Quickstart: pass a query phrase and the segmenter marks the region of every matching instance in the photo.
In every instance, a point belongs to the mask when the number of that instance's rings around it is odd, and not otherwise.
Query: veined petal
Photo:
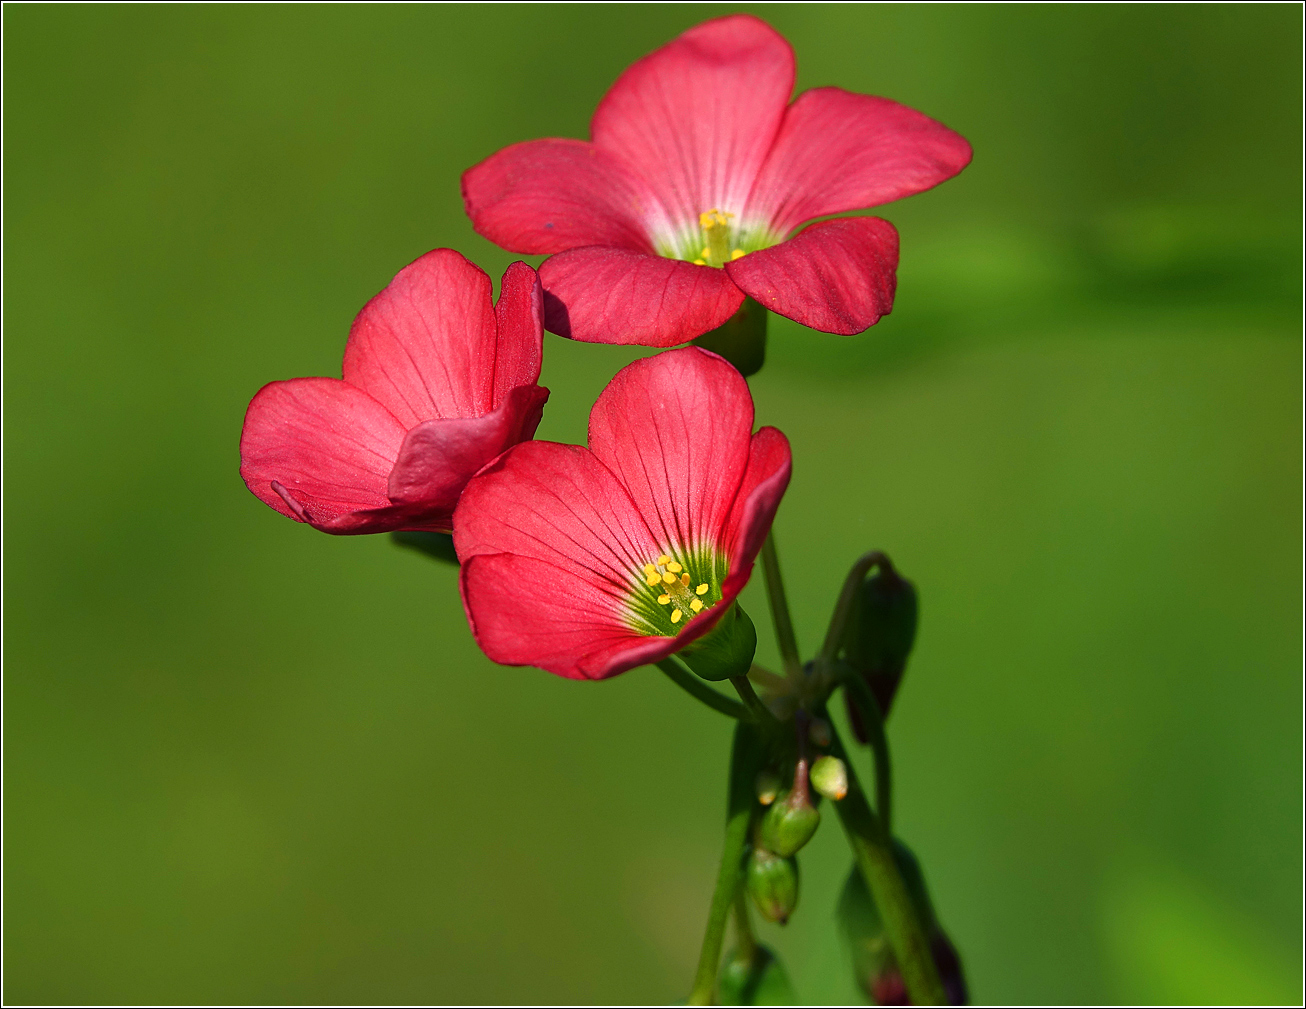
[[[515,388],[536,384],[540,376],[543,344],[543,313],[542,290],[536,271],[522,261],[510,265],[502,278],[499,299],[495,307],[497,329],[492,380],[493,406],[498,408]]]
[[[556,570],[555,587],[527,586],[531,592],[568,590],[568,586],[584,582],[609,600],[613,615],[624,606],[630,588],[639,584],[642,565],[659,552],[660,546],[619,480],[587,448],[546,442],[525,442],[508,451],[469,482],[455,512],[455,547],[461,561],[480,554],[509,553],[540,560]]]
[[[788,109],[774,145],[756,181],[743,216],[745,229],[762,228],[781,238],[808,219],[879,205],[927,190],[959,173],[971,161],[971,146],[962,136],[922,113],[888,99],[848,92],[831,86],[804,91]]]
[[[693,339],[726,322],[742,303],[744,296],[723,270],[620,249],[593,246],[556,254],[541,265],[540,276],[545,292],[545,323],[550,332],[584,342],[670,347]]]
[[[597,458],[621,480],[639,513],[647,518],[660,547],[680,546],[688,550],[715,549],[747,466],[754,411],[748,385],[736,369],[718,355],[691,346],[636,361],[618,373],[596,401],[589,420],[589,446]]]
[[[747,469],[731,509],[723,539],[733,568],[752,564],[770,529],[781,499],[788,485],[792,470],[792,456],[789,442],[783,433],[772,427],[762,427],[751,439]]]
[[[247,410],[241,437],[241,474],[251,492],[271,507],[289,517],[321,527],[357,511],[389,506],[386,481],[405,435],[404,428],[387,409],[363,391],[338,379],[305,378],[271,383],[256,393]]]
[[[726,264],[725,271],[740,288],[766,308],[808,327],[826,332],[849,335],[861,332],[890,312],[896,287],[898,237],[895,227],[878,217],[841,218],[812,224],[790,240]]]
[[[696,226],[701,213],[715,209],[739,215],[776,135],[793,87],[795,66],[791,46],[766,23],[750,15],[733,15],[699,25],[630,66],[613,85],[592,116],[591,133],[595,147],[619,156],[646,180],[670,215],[673,228]]]
[[[527,254],[549,254],[585,245],[609,245],[644,252],[654,252],[648,236],[653,229],[665,230],[666,214],[649,186],[617,158],[590,143],[572,139],[545,139],[514,144],[465,171],[461,182],[465,208],[476,232],[510,251]]]
[[[353,323],[344,356],[343,377],[385,406],[406,429],[432,419],[479,416],[492,410],[492,375],[497,332],[489,276],[451,249],[436,249],[405,268],[363,308]]]
[[[495,411],[478,417],[441,419],[424,422],[408,432],[399,451],[397,460],[388,478],[388,496],[394,504],[421,506],[430,519],[446,529],[450,528],[453,511],[466,484],[477,471],[508,448],[532,437],[540,421],[549,390],[535,385],[514,388]]]
[[[511,554],[475,555],[462,563],[460,588],[469,624],[475,639],[491,660],[508,665],[532,665],[571,679],[602,679],[662,658],[681,646],[675,638],[642,636],[612,617],[606,591],[589,581],[570,581],[563,585],[558,569],[543,560]]]

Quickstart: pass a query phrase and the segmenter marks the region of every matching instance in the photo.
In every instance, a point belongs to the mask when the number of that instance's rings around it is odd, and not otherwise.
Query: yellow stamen
[[[690,609],[696,614],[704,608],[704,604],[701,599],[695,598],[690,602]]]
[[[701,596],[706,594],[709,589],[709,585],[706,583],[702,583],[696,587],[695,591],[697,595]]]
[[[711,252],[709,247],[705,247],[701,250],[700,255],[701,257],[706,258],[710,256]]]
[[[655,565],[651,563],[643,565],[643,570],[646,576],[654,573],[656,569]]]
[[[706,265],[705,259],[699,258],[693,261],[694,265]]]
[[[666,564],[667,570],[678,575],[684,568],[677,562],[671,561]]]
[[[682,611],[680,609],[676,609],[672,612],[670,620],[674,624],[679,622],[683,615]]]
[[[675,576],[669,572],[663,574],[661,577],[663,583],[670,585],[674,584],[677,580]]]
[[[731,256],[731,260],[736,260],[743,257],[746,253],[741,249],[736,248],[732,251]]]
[[[657,559],[656,564],[661,565],[665,565],[669,563],[671,559],[669,555],[662,554]]]
[[[661,605],[666,605],[670,603],[670,596],[666,594],[662,594],[657,597],[657,602]]]
[[[683,587],[688,587],[691,580],[689,575],[690,574],[686,573],[681,575],[680,582]]]
[[[661,576],[656,572],[651,573],[646,576],[646,584],[650,586],[655,586],[661,583]]]

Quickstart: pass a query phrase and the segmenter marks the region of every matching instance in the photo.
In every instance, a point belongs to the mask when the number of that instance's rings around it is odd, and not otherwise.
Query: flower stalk
[[[775,544],[774,530],[767,534],[761,551],[769,604],[776,636],[786,676],[796,685],[802,680],[802,666],[795,634],[789,610]]]
[[[657,667],[671,680],[702,703],[727,716],[739,720],[750,718],[749,710],[743,705],[723,695],[709,686],[701,679],[688,671],[673,657],[669,657],[656,663]]]

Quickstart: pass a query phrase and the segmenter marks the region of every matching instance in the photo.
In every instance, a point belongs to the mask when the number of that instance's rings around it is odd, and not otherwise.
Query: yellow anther
[[[704,604],[700,599],[696,598],[690,602],[690,609],[696,614],[704,608]]]
[[[677,608],[672,612],[670,620],[673,624],[678,623],[681,618],[682,618],[683,614],[681,610]]]
[[[696,587],[695,591],[697,595],[701,596],[706,594],[709,589],[709,585],[706,583],[702,583]]]
[[[662,594],[657,597],[657,602],[661,605],[666,605],[670,603],[670,596],[666,594]]]
[[[662,554],[658,557],[656,563],[659,565],[666,565],[671,559],[669,555]]]
[[[726,226],[729,218],[735,216],[731,213],[725,212],[715,209],[700,213],[700,226],[706,230],[716,227]]]
[[[741,249],[736,248],[732,251],[731,256],[731,260],[736,260],[743,257],[746,253]]]
[[[677,581],[676,576],[668,572],[663,574],[661,577],[662,582],[669,586],[673,584]]]
[[[682,566],[676,561],[669,561],[666,565],[668,571],[678,574],[683,570]]]
[[[646,576],[646,584],[649,586],[655,586],[661,583],[662,577],[655,571]]]
[[[646,575],[649,575],[655,573],[656,568],[654,564],[648,563],[643,566],[643,570]]]
[[[706,258],[711,255],[711,251],[709,247],[705,247],[701,250],[700,255],[701,257]]]
[[[689,575],[690,574],[686,573],[681,575],[680,582],[683,587],[688,587],[691,580]]]
[[[706,265],[705,259],[699,258],[694,260],[693,261],[694,265]]]

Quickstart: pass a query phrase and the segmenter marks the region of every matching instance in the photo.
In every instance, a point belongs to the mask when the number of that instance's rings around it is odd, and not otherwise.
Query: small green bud
[[[747,675],[755,655],[757,640],[756,629],[750,619],[736,601],[711,631],[676,654],[702,679],[717,681]]]
[[[797,996],[784,968],[773,952],[766,945],[753,944],[751,957],[735,950],[728,953],[717,982],[722,1005],[798,1005]]]
[[[823,796],[834,801],[841,800],[847,794],[848,786],[847,768],[841,760],[832,756],[824,756],[817,759],[811,767],[810,780],[813,787]]]
[[[820,822],[820,813],[810,802],[808,789],[806,760],[800,760],[795,775],[795,787],[770,806],[761,823],[760,838],[766,847],[784,857],[792,856],[806,844],[814,834]]]
[[[769,770],[758,771],[755,781],[755,789],[758,802],[767,807],[774,802],[780,790],[782,783],[778,775]]]
[[[754,847],[750,854],[746,871],[746,888],[762,916],[770,921],[784,924],[796,907],[799,891],[799,874],[797,862],[791,857],[781,857],[761,847]]]
[[[738,310],[724,324],[694,340],[694,344],[725,357],[745,378],[761,370],[765,360],[768,311],[761,304],[750,297],[745,299]]]

